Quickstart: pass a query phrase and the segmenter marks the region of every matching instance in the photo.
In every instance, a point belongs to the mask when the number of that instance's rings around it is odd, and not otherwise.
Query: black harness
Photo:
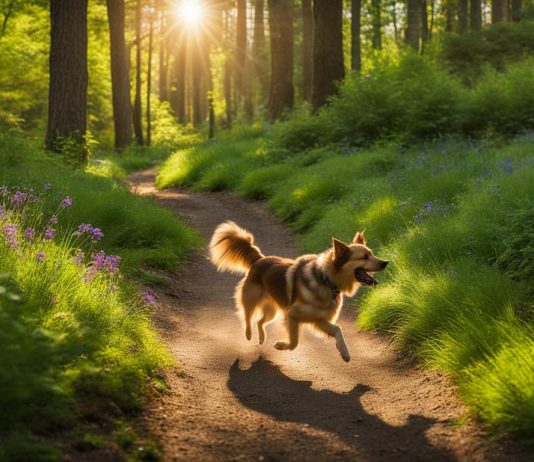
[[[327,277],[329,276],[324,275],[323,278],[323,283],[331,290],[333,299],[336,299],[340,292],[339,288]]]

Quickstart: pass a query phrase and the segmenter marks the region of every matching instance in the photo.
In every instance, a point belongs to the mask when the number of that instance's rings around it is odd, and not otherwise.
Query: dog
[[[343,302],[343,295],[352,296],[360,285],[375,285],[379,282],[370,274],[385,269],[389,262],[376,257],[367,245],[363,232],[357,232],[351,244],[347,244],[337,239],[332,238],[332,247],[320,254],[303,255],[294,260],[277,256],[264,256],[258,247],[254,245],[254,235],[229,220],[216,228],[209,245],[210,259],[219,271],[228,271],[245,275],[236,287],[235,296],[236,304],[244,319],[246,338],[251,341],[253,322],[257,322],[260,344],[264,343],[266,336],[265,327],[281,313],[285,316],[289,340],[275,342],[274,347],[279,350],[294,350],[298,345],[301,325],[309,325],[319,332],[335,338],[337,348],[343,360],[349,363],[351,356],[340,327],[335,324]]]

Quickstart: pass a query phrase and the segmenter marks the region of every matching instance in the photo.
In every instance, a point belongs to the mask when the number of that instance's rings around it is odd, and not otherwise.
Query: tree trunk
[[[10,0],[10,1],[4,14],[4,18],[2,24],[2,26],[0,32],[0,38],[2,38],[5,33],[9,19],[13,11],[14,3],[15,5],[15,0]]]
[[[351,67],[353,71],[360,72],[361,70],[361,0],[351,0]]]
[[[342,26],[343,0],[314,0],[314,28],[312,105],[315,110],[326,104],[328,97],[337,93],[336,83],[342,80],[345,74],[344,67]]]
[[[482,25],[481,0],[470,0],[470,30],[480,30]]]
[[[311,100],[312,87],[313,57],[313,19],[312,0],[302,0],[302,80],[302,91],[304,100],[309,101]]]
[[[468,28],[469,12],[468,14],[469,8],[469,4],[468,0],[458,0],[458,30],[460,34],[467,32]]]
[[[141,63],[142,65],[141,56],[141,33],[142,7],[141,0],[137,0],[136,7],[135,23],[136,35],[136,67],[135,88],[135,92],[133,114],[133,120],[135,136],[138,145],[142,146],[144,143],[142,120],[141,84]]]
[[[172,79],[172,89],[169,96],[170,98],[170,105],[179,123],[184,124],[186,123],[186,54],[187,46],[184,36],[177,39],[174,49],[174,60],[171,73]]]
[[[167,32],[167,11],[163,0],[158,0],[158,4],[157,8],[159,12],[159,59],[158,57],[159,65],[159,99],[162,101],[169,101],[168,74],[168,61],[169,63]]]
[[[246,11],[246,0],[237,0],[236,34],[235,63],[235,77],[234,81],[237,99],[238,99],[238,106],[240,106],[245,96],[245,73],[247,53],[247,34]]]
[[[446,18],[445,31],[448,32],[452,32],[454,29],[454,25],[457,7],[457,5],[456,0],[446,0]]]
[[[491,18],[492,24],[494,24],[502,21],[503,19],[503,1],[501,0],[492,0],[491,13]]]
[[[127,147],[131,141],[132,133],[132,115],[130,86],[128,49],[125,42],[125,19],[124,0],[107,0],[107,8],[110,33],[111,73],[112,87],[112,97],[114,124],[115,144],[115,150],[120,151]]]
[[[419,51],[421,31],[421,20],[420,7],[421,5],[420,0],[407,0],[407,25],[405,37],[406,43],[409,45],[417,52]]]
[[[520,21],[521,17],[522,4],[522,0],[511,0],[511,6],[510,17],[512,21],[516,22]]]
[[[232,86],[232,72],[233,68],[230,55],[229,57],[228,53],[225,57],[223,81],[225,105],[226,121],[227,128],[232,127],[233,117],[233,109]],[[231,17],[229,11],[226,9],[224,16],[224,32],[226,47],[227,50],[231,34]]]
[[[271,72],[270,91],[268,105],[268,109],[271,121],[278,120],[282,115],[284,110],[292,108],[294,99],[293,76],[293,0],[268,0],[269,16],[269,22],[271,45]]]
[[[424,48],[429,39],[428,16],[428,7],[427,0],[420,0],[421,16],[421,43],[422,51],[424,51]]]
[[[46,141],[46,148],[60,153],[65,147],[65,142],[73,139],[78,148],[76,154],[81,164],[87,161],[87,151],[85,146],[88,74],[87,67],[87,12],[88,0],[73,0],[66,2],[59,0],[50,0],[51,33],[50,54],[50,72],[48,122]]]
[[[153,46],[154,24],[154,14],[152,11],[149,18],[149,35],[148,54],[147,61],[148,59],[147,70],[147,83],[146,106],[146,122],[147,126],[146,133],[146,145],[149,146],[151,145],[152,130],[151,115],[151,101],[152,79],[152,64]]]
[[[253,44],[253,56],[255,60],[255,70],[260,89],[261,100],[263,104],[267,95],[268,83],[268,75],[266,67],[267,58],[266,54],[265,43],[264,7],[264,0],[255,0]]]
[[[372,47],[377,50],[381,50],[381,30],[382,26],[381,19],[381,0],[371,0],[370,11],[372,19],[371,18],[372,26]]]

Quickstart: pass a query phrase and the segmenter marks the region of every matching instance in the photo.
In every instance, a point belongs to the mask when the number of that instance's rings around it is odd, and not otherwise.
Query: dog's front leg
[[[285,342],[279,341],[274,344],[274,347],[279,350],[293,350],[297,347],[299,340],[300,326],[298,321],[288,316],[288,324],[289,342]]]
[[[350,352],[344,338],[342,331],[340,327],[325,320],[320,320],[315,322],[316,327],[336,339],[336,346],[341,356],[344,361],[349,362],[351,358]]]

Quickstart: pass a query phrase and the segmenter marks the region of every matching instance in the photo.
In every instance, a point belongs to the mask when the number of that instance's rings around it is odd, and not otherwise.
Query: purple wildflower
[[[46,256],[44,252],[40,251],[35,254],[35,256],[36,260],[40,262],[45,260]]]
[[[14,248],[18,247],[19,244],[17,236],[18,230],[19,228],[17,224],[13,224],[9,223],[4,225],[4,234],[6,242],[10,247]]]
[[[45,229],[44,236],[44,240],[51,240],[55,237],[56,233],[56,229],[52,228],[49,227]]]
[[[27,198],[27,193],[20,191],[17,190],[11,199],[11,203],[15,205],[22,205]]]
[[[52,189],[52,185],[49,183],[45,183],[47,184],[44,184],[43,188],[45,192],[47,192],[51,190]]]
[[[91,232],[92,237],[96,240],[101,240],[104,236],[104,235],[100,228],[93,228]]]
[[[150,290],[144,290],[141,295],[144,302],[148,305],[155,305],[157,302],[158,298],[156,294]]]
[[[80,249],[79,249],[76,254],[74,258],[74,263],[78,265],[83,265],[85,260],[85,256],[83,251]]]
[[[29,227],[25,229],[24,234],[24,239],[27,241],[31,241],[34,239],[35,235],[35,231],[33,228]]]
[[[54,225],[58,223],[58,220],[57,215],[53,214],[50,218],[48,222],[49,225]]]
[[[121,261],[121,257],[113,255],[106,255],[104,251],[100,251],[96,253],[93,253],[91,262],[89,264],[89,268],[84,277],[84,282],[91,282],[98,273],[107,271],[111,275],[113,275],[119,271],[119,265]]]
[[[4,208],[1,204],[0,206],[0,219],[5,219],[7,215],[7,213],[6,213]]]
[[[72,206],[73,202],[72,198],[68,196],[61,201],[60,206],[60,207],[65,208]]]

